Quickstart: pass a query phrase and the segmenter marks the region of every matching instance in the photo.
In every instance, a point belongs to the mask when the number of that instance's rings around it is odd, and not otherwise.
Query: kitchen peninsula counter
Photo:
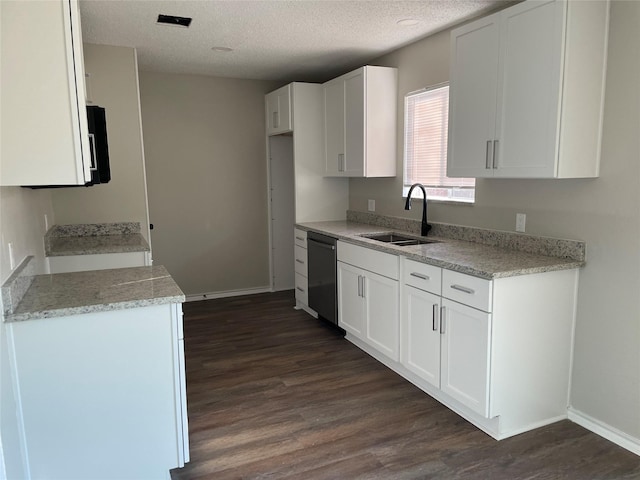
[[[398,246],[373,240],[362,236],[382,233],[397,232],[421,238],[411,231],[416,221],[391,217],[377,217],[388,219],[380,225],[347,221],[312,222],[297,224],[297,228],[331,236],[340,240],[384,252],[404,256],[413,260],[486,279],[490,279],[578,268],[585,264],[585,247],[584,242],[543,237],[433,223],[432,233],[427,238],[436,242],[426,244],[407,246]],[[476,241],[461,240],[459,237],[472,239]],[[394,225],[394,219],[402,223]]]
[[[11,322],[58,317],[96,312],[109,311],[173,303],[181,303],[185,301],[184,294],[169,274],[164,266],[149,266],[53,274],[35,275],[31,283],[13,312],[5,314],[5,322]]]

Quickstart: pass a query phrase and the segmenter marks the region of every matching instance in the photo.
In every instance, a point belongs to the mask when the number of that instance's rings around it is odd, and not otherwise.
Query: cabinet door
[[[566,2],[543,2],[525,2],[502,12],[501,27],[500,58],[502,63],[499,90],[496,135],[498,142],[495,176],[512,177],[556,177],[556,165],[560,112],[561,72]]]
[[[481,415],[488,417],[489,411],[490,346],[491,320],[492,315],[446,299],[442,299],[441,338],[441,390]]]
[[[494,145],[499,64],[499,14],[494,14],[453,31],[451,42],[450,105],[448,142],[447,175],[451,177],[493,177],[493,149]]]
[[[271,93],[266,96],[266,110],[267,116],[266,120],[267,128],[267,135],[273,135],[287,132],[292,130],[291,113],[291,86],[287,85]]]
[[[90,159],[85,99],[85,92],[80,21],[77,0],[58,0],[45,2],[0,2],[2,85],[0,164],[1,172],[0,179],[1,185],[72,185],[83,184],[90,179]]]
[[[364,306],[364,302],[362,296],[363,271],[355,267],[341,262],[337,262],[338,305],[338,325],[346,331],[361,339],[365,339]]]
[[[345,147],[345,127],[344,106],[345,94],[344,89],[345,85],[342,77],[324,84],[325,133],[325,174],[333,176],[341,176],[344,169]]]
[[[395,361],[399,361],[399,342],[398,281],[371,272],[365,271],[362,292],[364,299],[364,314],[366,326],[365,341],[387,356]]]
[[[347,176],[365,176],[365,151],[364,144],[366,136],[365,131],[365,118],[366,114],[364,101],[365,97],[365,69],[363,68],[350,74],[344,78],[344,99],[345,131],[344,135],[345,149],[345,153],[343,165],[343,173]]]
[[[402,314],[401,323],[402,337],[401,342],[402,364],[420,377],[438,388],[440,387],[440,358],[441,354],[440,343],[440,297],[425,291],[404,285],[402,296]]]

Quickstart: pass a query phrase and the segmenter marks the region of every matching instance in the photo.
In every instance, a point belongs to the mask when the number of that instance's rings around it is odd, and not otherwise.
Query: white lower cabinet
[[[441,342],[440,325],[441,298],[437,295],[409,286],[404,286],[402,292],[403,315],[401,320],[403,327],[403,336],[401,345],[402,363],[411,371],[426,381],[438,388],[440,387]]]
[[[339,324],[347,333],[347,339],[448,407],[496,439],[502,439],[567,418],[569,378],[575,316],[575,296],[578,278],[578,269],[538,273],[487,280],[343,242],[338,242],[338,296]]]
[[[401,361],[406,368],[427,382],[481,415],[488,417],[488,399],[489,385],[491,314],[441,297],[440,292],[442,269],[403,259],[404,283],[402,287],[402,306],[401,323],[403,333],[401,347],[402,356]],[[455,286],[469,290],[468,283],[484,280],[462,275]],[[430,288],[435,289],[433,293],[425,290]],[[425,267],[429,269],[428,274],[424,273]],[[423,288],[416,288],[416,284]]]
[[[364,302],[361,291],[362,287],[362,276],[363,270],[342,262],[337,262],[337,269],[338,299],[338,325],[346,331],[357,336],[359,338],[363,339],[365,335],[365,331]]]
[[[442,391],[484,417],[489,417],[490,340],[491,326],[491,314],[442,298],[441,337],[441,372],[440,387]]]
[[[294,229],[294,240],[295,244],[294,249],[295,288],[296,309],[301,309],[317,318],[317,313],[308,306],[308,261],[307,238],[307,232],[299,229]]]
[[[353,245],[338,242],[338,263],[337,267],[338,299],[338,325],[357,338],[371,346],[394,361],[399,361],[399,310],[398,257],[393,255],[374,251]],[[377,260],[382,260],[380,265]]]
[[[47,257],[49,261],[50,273],[62,273],[82,271],[110,269],[143,266],[151,266],[151,256],[150,252],[124,252],[122,253],[94,254],[84,255],[53,256]]]
[[[86,479],[93,478],[126,479],[170,479],[169,469],[183,466],[189,459],[189,448],[182,311],[181,304],[164,304],[143,307],[23,321],[8,324],[9,356],[21,414],[20,436],[30,478]]]

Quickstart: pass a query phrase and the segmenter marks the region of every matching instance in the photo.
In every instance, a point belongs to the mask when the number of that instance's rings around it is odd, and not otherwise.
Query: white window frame
[[[403,198],[406,198],[409,189],[412,183],[418,183],[408,177],[408,158],[411,154],[410,146],[413,128],[409,132],[409,124],[411,116],[410,105],[411,101],[417,96],[426,94],[444,88],[448,89],[449,83],[445,82],[406,94],[404,104],[404,136],[403,165]],[[466,179],[466,184],[473,180],[473,186],[460,186],[446,185],[446,183],[455,183],[455,181],[451,182],[444,181],[445,185],[431,185],[425,184],[428,201],[447,202],[453,202],[457,204],[473,204],[475,201],[475,179]],[[442,145],[440,147],[444,157],[442,166],[446,172],[447,139],[446,138],[441,141]],[[419,194],[415,198],[423,196]]]

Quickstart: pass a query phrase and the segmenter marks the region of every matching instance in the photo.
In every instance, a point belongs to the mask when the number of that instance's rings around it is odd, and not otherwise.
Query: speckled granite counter
[[[163,266],[151,266],[55,274],[34,276],[30,286],[13,312],[5,313],[5,322],[12,322],[132,308],[172,303],[180,303],[185,301],[184,294]]]
[[[150,252],[150,247],[140,233],[140,224],[132,222],[121,222],[123,223],[64,225],[55,225],[47,233],[45,237],[45,253],[47,257],[60,256],[137,252]]]
[[[403,230],[349,221],[333,221],[331,222],[316,222],[297,224],[297,228],[313,231],[331,236],[343,241],[367,247],[392,254],[401,255],[414,260],[486,279],[490,279],[558,270],[578,268],[584,265],[584,259],[543,255],[519,250],[502,248],[490,245],[444,237],[429,235],[429,239],[439,240],[435,243],[402,247],[376,241],[360,236],[364,234],[384,233],[392,231],[403,232]],[[555,239],[549,239],[552,246]],[[535,240],[542,237],[531,237]]]

